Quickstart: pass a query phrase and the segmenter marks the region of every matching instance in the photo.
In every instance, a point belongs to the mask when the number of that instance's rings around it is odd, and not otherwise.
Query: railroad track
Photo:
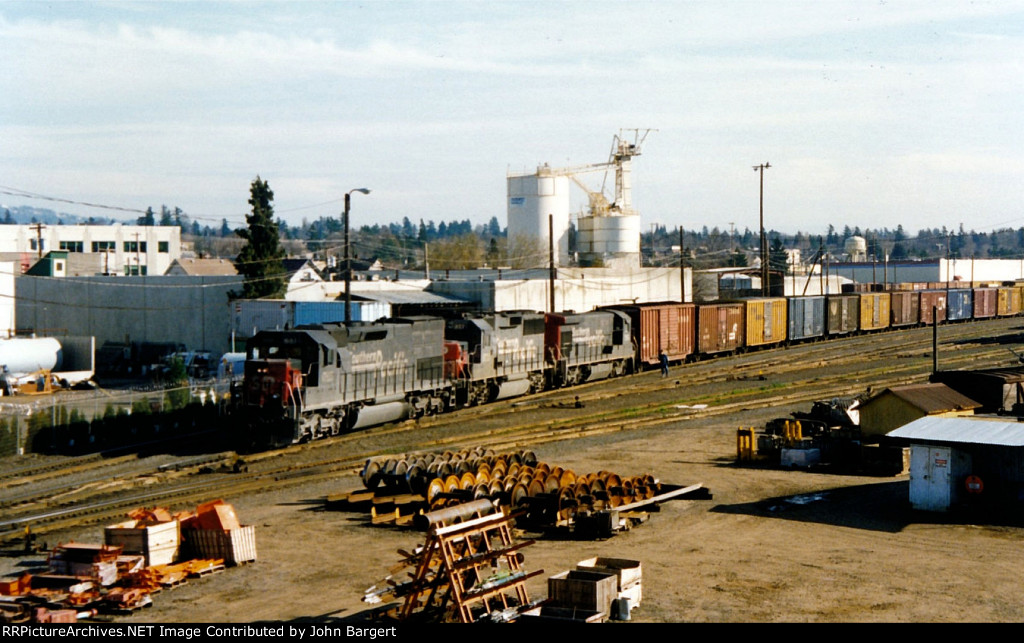
[[[39,534],[121,519],[132,508],[155,505],[188,508],[214,497],[233,497],[279,487],[311,483],[357,473],[367,458],[404,453],[417,453],[478,446],[506,451],[563,441],[645,430],[678,423],[741,415],[746,410],[781,407],[799,410],[817,399],[857,395],[870,385],[875,389],[922,380],[931,369],[931,329],[917,329],[756,352],[677,367],[667,380],[651,372],[463,410],[457,413],[384,426],[271,452],[243,455],[246,470],[226,472],[237,455],[228,451],[175,467],[141,462],[131,470],[97,481],[97,474],[111,462],[95,456],[34,465],[0,475],[0,488],[17,485],[21,491],[17,502],[3,504],[5,517],[0,523],[0,541],[19,537],[26,524]],[[1007,351],[991,339],[1018,331],[1021,320],[996,320],[940,327],[942,368],[964,368],[1006,362]],[[76,479],[74,486],[47,490],[46,480]],[[212,464],[218,461],[228,468],[221,473]],[[136,456],[116,458],[123,466]]]

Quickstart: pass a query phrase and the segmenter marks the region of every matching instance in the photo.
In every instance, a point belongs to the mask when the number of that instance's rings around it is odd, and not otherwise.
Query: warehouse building
[[[14,261],[20,266],[20,271],[25,272],[49,251],[62,251],[72,254],[92,255],[96,258],[97,274],[131,276],[163,274],[175,259],[181,256],[180,228],[176,226],[142,226],[121,224],[101,225],[44,225],[40,224],[18,225],[4,225],[4,235],[0,235],[0,259]]]

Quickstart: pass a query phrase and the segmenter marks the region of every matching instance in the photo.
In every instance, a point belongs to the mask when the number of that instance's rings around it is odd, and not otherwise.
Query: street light
[[[767,260],[767,244],[765,234],[763,210],[763,184],[764,170],[771,167],[769,163],[764,163],[753,167],[755,172],[760,172],[760,248],[761,270],[761,284],[762,296],[766,295],[766,286],[768,286],[768,276],[769,274]],[[770,288],[767,294],[770,294]]]
[[[350,324],[351,320],[351,255],[349,241],[349,231],[350,195],[354,192],[358,192],[367,195],[372,191],[366,188],[358,188],[346,192],[344,199],[344,236],[345,258],[345,322],[346,326]]]

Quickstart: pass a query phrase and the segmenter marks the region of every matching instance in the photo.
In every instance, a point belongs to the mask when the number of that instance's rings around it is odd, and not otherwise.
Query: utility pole
[[[684,235],[684,229],[680,225],[679,230],[680,262],[680,281],[681,292],[680,303],[685,303],[685,258]]]
[[[135,247],[137,274],[141,276],[141,263],[140,256],[139,233],[134,233],[135,243]]]
[[[556,272],[554,258],[553,223],[553,215],[549,213],[549,304],[549,312],[554,315],[555,311],[555,288]]]
[[[41,231],[45,227],[42,223],[37,223],[30,226],[32,228],[36,231],[37,243],[37,255],[41,260],[42,254],[43,244]]]
[[[344,198],[344,240],[345,262],[345,323],[347,327],[351,322],[351,255],[349,239],[350,199],[350,195],[354,192],[359,192],[365,195],[371,192],[368,188],[358,188],[346,192]]]
[[[765,234],[763,201],[764,171],[772,166],[767,162],[753,167],[754,171],[760,172],[760,247],[761,269],[761,286],[762,296],[766,296],[770,291],[769,274],[767,258],[767,242]]]

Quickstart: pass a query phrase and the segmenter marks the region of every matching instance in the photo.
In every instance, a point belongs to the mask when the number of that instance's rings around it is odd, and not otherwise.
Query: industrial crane
[[[614,136],[609,161],[564,168],[551,168],[546,164],[539,169],[538,173],[551,176],[567,176],[587,194],[589,211],[592,216],[616,216],[633,213],[631,198],[631,158],[640,155],[643,142],[652,129],[627,129]],[[604,170],[605,178],[599,190],[592,190],[578,175]],[[607,172],[612,167],[615,171],[615,189],[614,200],[609,201],[604,192]],[[633,132],[633,142],[626,141],[622,132]]]

